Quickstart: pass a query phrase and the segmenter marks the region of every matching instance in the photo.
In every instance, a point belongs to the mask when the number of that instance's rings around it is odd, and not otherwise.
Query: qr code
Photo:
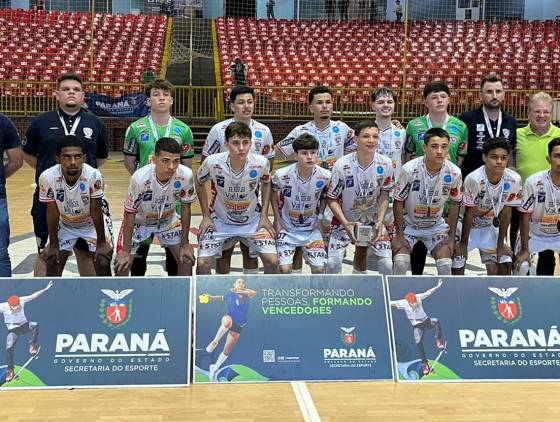
[[[263,362],[266,363],[274,363],[275,361],[275,350],[263,350]]]

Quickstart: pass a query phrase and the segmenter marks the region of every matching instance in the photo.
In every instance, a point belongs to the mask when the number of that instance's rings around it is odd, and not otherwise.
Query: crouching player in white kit
[[[468,251],[479,249],[481,262],[485,264],[488,275],[511,275],[512,250],[505,242],[507,231],[511,221],[512,207],[520,206],[521,198],[521,177],[515,172],[507,167],[511,147],[509,141],[504,138],[493,138],[487,140],[483,145],[483,153],[482,157],[485,164],[467,175],[463,184],[464,191],[463,196],[464,214],[462,223],[458,224],[457,233],[460,237],[460,241],[456,243],[453,261],[453,274],[463,275],[467,259]]]
[[[342,262],[346,248],[352,241],[356,246],[354,257],[354,273],[367,273],[367,257],[368,247],[373,247],[373,254],[377,257],[379,273],[392,274],[391,244],[383,222],[389,203],[389,193],[394,185],[392,160],[376,152],[379,144],[379,130],[375,122],[367,120],[358,123],[355,128],[357,151],[338,159],[333,167],[331,182],[328,192],[328,203],[334,214],[328,250],[327,273],[341,273]]]
[[[191,218],[191,205],[195,200],[192,170],[180,163],[181,148],[174,138],[164,137],[156,141],[154,162],[139,169],[132,175],[127,198],[124,207],[124,218],[117,245],[117,258],[115,265],[117,275],[125,277],[129,274],[135,252],[142,242],[148,239],[157,237],[161,246],[166,247],[172,252],[178,264],[178,276],[191,275],[194,262],[194,251],[188,240]],[[181,201],[181,214],[179,219],[175,209],[177,201]]]
[[[416,242],[423,242],[435,260],[438,274],[450,276],[456,228],[462,194],[461,170],[457,166],[446,159],[450,137],[443,128],[431,128],[425,134],[423,147],[426,155],[412,160],[403,165],[395,188],[394,199],[395,234],[392,242],[395,275],[405,275],[410,266],[410,253]],[[449,198],[451,199],[447,222],[443,218],[444,205]]]
[[[556,252],[560,250],[560,138],[556,138],[549,141],[547,161],[551,164],[550,170],[545,170],[528,177],[523,188],[522,205],[518,208],[521,213],[520,232],[520,249],[516,256],[516,272],[520,275],[526,275],[531,262],[530,255],[549,250]],[[555,275],[555,265],[542,271],[538,271],[536,275]]]
[[[39,256],[36,265],[44,266],[46,260],[47,276],[61,276],[67,260],[79,238],[87,243],[89,251],[88,259],[92,259],[96,274],[80,274],[85,275],[111,276],[110,264],[113,251],[111,235],[105,222],[102,207],[104,181],[99,171],[85,163],[86,157],[84,143],[74,135],[67,135],[57,143],[57,158],[58,164],[45,170],[39,177],[39,200],[47,205],[47,221],[49,237],[49,245]]]
[[[264,265],[264,273],[276,273],[278,263],[274,229],[267,216],[271,193],[269,163],[267,158],[259,154],[250,153],[252,142],[252,133],[250,127],[241,122],[233,122],[226,128],[225,138],[228,151],[212,155],[205,159],[198,172],[195,182],[203,217],[199,229],[199,244],[197,274],[210,274],[215,258],[220,257],[224,246],[230,245],[233,239],[245,239],[251,251],[259,255]],[[210,180],[212,185],[212,200],[210,206],[204,184]],[[259,202],[259,192],[262,193],[262,206]]]
[[[311,134],[302,134],[293,141],[292,145],[298,162],[277,171],[272,178],[272,192],[271,201],[275,218],[274,223],[277,234],[277,247],[280,273],[291,273],[294,254],[297,246],[302,247],[304,258],[311,268],[313,274],[324,273],[326,254],[322,230],[322,219],[326,204],[325,196],[331,176],[331,172],[316,165],[319,142]]]

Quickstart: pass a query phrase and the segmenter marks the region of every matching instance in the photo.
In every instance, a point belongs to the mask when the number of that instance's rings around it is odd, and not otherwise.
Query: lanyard
[[[356,152],[354,156],[355,164],[355,169],[356,179],[358,187],[358,190],[355,195],[359,198],[365,198],[368,194],[371,188],[376,188],[377,182],[376,176],[373,180],[367,180],[367,187],[366,184],[367,175],[365,175],[366,171],[362,169],[360,165],[358,159]],[[371,162],[366,168],[366,169],[374,166],[375,158],[375,154]],[[364,172],[364,178],[359,177]]]
[[[440,182],[441,174],[443,171],[443,167],[441,168],[436,180],[435,184],[433,186],[432,197],[429,196],[430,184],[430,177],[423,159],[422,166],[424,178],[424,188],[427,204],[427,217],[430,217],[431,211],[431,205],[434,197],[436,193],[436,190]]]
[[[427,124],[429,129],[432,129],[433,125],[431,120],[429,114],[426,115]],[[449,121],[449,113],[448,115],[447,113],[446,118],[442,126],[440,127],[445,130]]]
[[[154,138],[156,143],[159,139],[159,136],[158,136],[156,124],[154,122],[150,114],[148,117],[148,119]],[[173,120],[174,119],[170,116],[167,123],[166,130],[164,137],[169,137]]]
[[[302,199],[306,189],[301,189],[301,186],[308,182],[311,184],[311,181],[315,172],[315,168],[307,180],[303,180],[299,174],[299,172],[296,168],[295,174],[296,172],[294,184],[296,187],[297,196],[295,197],[299,196],[299,207],[294,210],[299,212],[298,221],[299,225],[304,225],[306,219],[304,215],[305,209],[305,201]]]
[[[314,129],[314,134],[319,142],[318,160],[322,161],[326,161],[328,157],[328,153],[330,144],[331,132],[331,123],[322,131],[313,123]]]
[[[66,136],[71,135],[75,135],[76,130],[81,119],[81,116],[78,116],[75,121],[70,130],[69,132],[64,119],[61,115],[60,112],[57,111],[59,119],[63,127]]]
[[[485,121],[485,125],[488,132],[491,138],[499,137],[500,135],[500,131],[502,123],[502,113],[500,109],[500,111],[498,119],[496,131],[496,135],[494,137],[494,133],[490,122],[489,117],[486,111],[483,106],[483,113]]]
[[[503,178],[500,181],[501,188],[497,199],[495,203],[492,193],[492,190],[489,183],[487,176],[485,182],[486,189],[490,198],[494,215],[492,222],[494,227],[499,227],[499,217],[498,217],[500,210],[503,192],[504,187]]]
[[[158,208],[158,221],[157,226],[159,230],[159,228],[161,224],[161,220],[163,216],[168,198],[168,194],[174,178],[175,174],[168,180],[167,185],[163,192],[160,206]],[[156,169],[155,164],[153,167],[153,173],[154,179],[156,183],[161,185],[161,184],[157,178]]]
[[[555,211],[556,211],[556,215],[560,214],[560,212],[558,209],[557,199],[556,194],[556,189],[554,189],[554,186],[550,176],[550,171],[547,175],[547,180],[552,198]],[[557,225],[558,230],[560,231],[560,220],[558,220]]]

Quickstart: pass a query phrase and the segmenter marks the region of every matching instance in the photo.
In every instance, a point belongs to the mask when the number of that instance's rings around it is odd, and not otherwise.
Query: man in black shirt
[[[484,165],[482,157],[483,153],[483,145],[486,140],[499,137],[507,139],[511,146],[511,151],[515,151],[517,122],[515,118],[510,115],[502,109],[505,93],[502,81],[498,76],[491,74],[482,79],[480,87],[480,98],[483,105],[469,112],[464,113],[458,117],[467,125],[468,133],[468,152],[461,167],[463,178],[473,171]],[[510,154],[510,167],[514,166],[513,158],[516,154]]]
[[[108,138],[105,126],[98,117],[82,109],[84,98],[83,84],[81,78],[74,74],[64,74],[59,79],[55,94],[60,106],[55,110],[44,113],[36,117],[31,123],[22,142],[25,162],[35,169],[35,181],[38,185],[38,180],[41,173],[56,164],[56,148],[58,140],[67,135],[74,135],[84,142],[87,156],[86,163],[95,168],[100,167],[108,157]],[[33,197],[32,217],[39,254],[44,249],[48,239],[48,233],[46,215],[46,205],[39,202],[38,193],[37,187]],[[87,245],[77,242],[75,250],[80,274],[86,274],[90,272],[85,268],[81,268],[80,250],[87,252]],[[104,214],[108,214],[108,206],[104,200]],[[41,275],[42,269],[36,272],[37,276]]]

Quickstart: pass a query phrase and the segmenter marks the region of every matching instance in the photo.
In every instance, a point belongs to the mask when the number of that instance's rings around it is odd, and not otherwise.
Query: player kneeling
[[[117,275],[128,275],[135,251],[143,241],[154,237],[158,239],[161,246],[169,248],[178,263],[178,276],[191,275],[194,262],[194,251],[188,240],[191,220],[191,205],[195,200],[192,170],[180,163],[181,146],[172,138],[165,137],[158,140],[155,146],[155,154],[154,163],[146,165],[135,172],[132,176],[129,187],[128,196],[124,206],[124,219],[119,236],[117,247],[117,259],[115,265]],[[181,215],[179,219],[175,210],[177,201],[181,201]]]
[[[322,230],[322,222],[323,212],[326,206],[325,194],[331,177],[331,172],[316,165],[319,143],[311,134],[302,134],[294,140],[292,145],[298,162],[276,171],[272,181],[273,194],[271,198],[275,219],[274,223],[277,234],[277,247],[280,273],[291,273],[295,247],[302,247],[304,258],[311,268],[313,274],[324,273],[326,254]]]
[[[84,143],[74,135],[67,135],[57,143],[57,158],[58,164],[44,171],[39,178],[39,200],[47,205],[47,220],[49,239],[49,244],[39,256],[36,266],[45,265],[47,277],[61,276],[68,258],[79,238],[86,242],[89,252],[86,256],[93,261],[96,276],[111,276],[110,266],[113,250],[111,235],[108,229],[110,222],[105,221],[102,211],[102,204],[104,181],[99,171],[85,163],[86,156]]]

